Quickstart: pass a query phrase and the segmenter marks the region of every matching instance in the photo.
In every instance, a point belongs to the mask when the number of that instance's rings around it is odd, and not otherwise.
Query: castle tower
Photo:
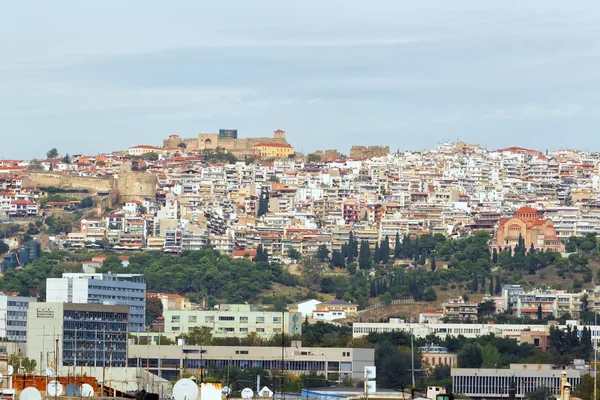
[[[281,139],[285,139],[285,131],[281,130],[277,129],[279,130],[274,131],[273,137],[276,138]]]

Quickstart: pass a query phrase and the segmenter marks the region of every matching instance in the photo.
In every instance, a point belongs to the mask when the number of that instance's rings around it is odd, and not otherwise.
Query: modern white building
[[[284,333],[292,336],[301,334],[303,320],[300,313],[261,311],[252,306],[246,304],[232,305],[224,304],[213,310],[164,310],[164,336],[174,339],[176,337],[188,333],[193,327],[210,327],[213,337],[245,337],[252,333],[256,333],[259,337],[268,338],[278,334]],[[138,336],[153,336],[149,332]]]
[[[37,302],[37,298],[33,297],[11,296],[0,293],[0,338],[6,338],[8,342],[26,342],[27,336],[27,318],[29,303],[33,303]]]
[[[129,307],[129,332],[145,332],[146,285],[143,275],[137,274],[64,273],[62,278],[47,278],[46,296],[47,302],[80,303],[115,305],[125,305]]]
[[[562,368],[549,364],[511,364],[509,369],[452,368],[451,372],[454,393],[458,393],[472,399],[507,398],[512,384],[516,392],[516,398],[524,398],[537,389],[548,388],[556,398],[560,398],[562,377],[565,373],[566,380],[571,386],[572,391],[581,381],[581,376],[589,373],[588,368]]]
[[[318,304],[321,304],[321,301],[314,299],[310,299],[306,300],[303,300],[292,304],[287,307],[290,312],[299,312],[303,318],[309,317],[307,318],[312,318]]]
[[[218,368],[236,367],[240,369],[255,368],[261,368],[267,370],[281,370],[282,358],[285,363],[285,372],[296,376],[313,372],[324,375],[329,379],[343,382],[350,378],[358,380],[364,379],[364,367],[374,365],[374,349],[362,348],[340,348],[302,347],[299,342],[293,341],[291,347],[233,346],[212,346],[136,345],[130,344],[128,348],[128,367],[134,367],[145,368],[148,361],[148,371],[169,379],[178,376],[183,370],[194,374],[199,373],[201,369],[210,366]]]

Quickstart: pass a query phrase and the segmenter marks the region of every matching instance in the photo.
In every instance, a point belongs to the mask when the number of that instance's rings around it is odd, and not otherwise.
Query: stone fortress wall
[[[66,189],[85,190],[89,191],[90,195],[100,195],[108,197],[111,203],[140,200],[146,197],[155,197],[157,180],[156,176],[151,174],[142,172],[120,171],[117,179],[109,178],[101,178],[80,176],[55,172],[51,173],[34,172],[28,173],[23,177],[23,184],[26,186],[47,187],[52,186]]]
[[[381,157],[389,154],[390,150],[389,146],[352,146],[350,153],[350,158],[355,159],[371,158],[376,157]]]
[[[182,138],[178,135],[172,135],[163,141],[163,148],[175,148],[181,143],[186,143],[186,150],[194,150],[199,151],[213,149],[219,147],[224,149],[236,156],[241,156],[253,154],[255,152],[253,146],[262,143],[284,144],[289,145],[286,139],[284,131],[276,130],[272,137],[244,138],[221,138],[218,133],[199,133],[197,137],[193,138]]]

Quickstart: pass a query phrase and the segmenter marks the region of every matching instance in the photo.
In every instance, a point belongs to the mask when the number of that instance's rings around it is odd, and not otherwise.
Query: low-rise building
[[[516,398],[526,398],[528,394],[540,388],[548,388],[556,398],[560,398],[563,375],[573,391],[581,381],[582,376],[589,373],[588,369],[564,368],[549,364],[511,364],[509,369],[465,368],[452,368],[451,372],[454,393],[459,393],[473,399],[507,398],[512,384],[516,392]]]
[[[297,342],[292,342],[292,346],[283,348],[283,357],[281,347],[216,346],[205,346],[129,345],[128,366],[145,368],[149,360],[148,368],[150,373],[159,374],[165,378],[175,378],[184,370],[191,373],[198,373],[202,369],[211,366],[218,368],[234,367],[239,369],[258,368],[269,370],[281,370],[283,358],[286,373],[298,376],[310,373],[322,374],[329,379],[341,382],[351,379],[364,380],[364,367],[374,365],[374,349],[352,348],[304,348]]]
[[[443,365],[453,368],[457,366],[457,354],[453,353],[450,353],[446,347],[433,345],[419,347],[422,358],[423,367],[431,371],[438,366]]]
[[[292,304],[288,306],[288,311],[295,313],[300,313],[303,318],[312,318],[317,306],[322,302],[314,299],[309,299],[307,300],[303,300]]]

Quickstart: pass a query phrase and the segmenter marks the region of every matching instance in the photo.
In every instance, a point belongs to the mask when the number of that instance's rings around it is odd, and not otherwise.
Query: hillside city
[[[11,366],[15,372],[13,384],[24,386],[27,374],[95,377],[105,393],[122,394],[144,385],[160,394],[179,378],[193,376],[202,381],[225,382],[236,393],[259,379],[272,392],[300,393],[335,386],[362,389],[366,367],[377,367],[377,390],[439,387],[459,398],[564,398],[567,381],[573,396],[588,399],[594,391],[600,298],[600,152],[512,147],[492,150],[469,142],[439,143],[429,150],[411,151],[380,146],[352,146],[348,154],[330,148],[303,155],[293,147],[293,135],[281,130],[255,138],[242,137],[235,128],[185,138],[171,134],[161,143],[145,143],[107,154],[65,154],[52,147],[43,158],[0,160],[0,254],[2,258],[0,309],[0,368]],[[111,367],[111,380],[102,375],[105,367]]]

